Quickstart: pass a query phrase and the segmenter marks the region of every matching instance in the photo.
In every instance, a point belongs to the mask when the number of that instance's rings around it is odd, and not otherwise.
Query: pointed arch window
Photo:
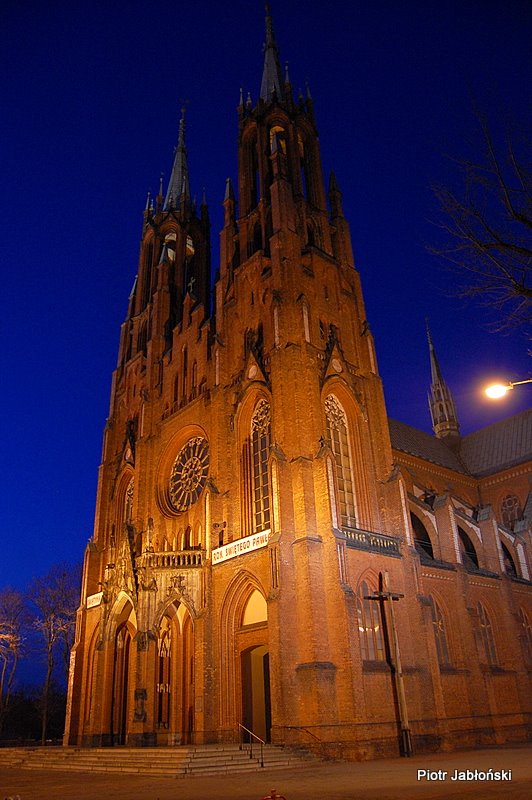
[[[532,663],[532,627],[526,611],[522,608],[519,608],[517,613],[520,630],[520,638],[525,656],[525,659],[528,664]]]
[[[252,232],[252,238],[249,251],[250,257],[254,253],[262,249],[263,245],[262,240],[262,229],[260,221],[257,221],[253,227]]]
[[[518,577],[518,574],[515,562],[509,550],[503,542],[501,542],[502,554],[503,554],[504,570],[506,574],[512,577]]]
[[[334,395],[328,395],[325,401],[328,441],[334,455],[336,471],[337,501],[341,525],[348,527],[356,527],[355,495],[353,477],[353,462],[352,458],[347,417],[342,405]]]
[[[487,611],[480,601],[477,605],[477,612],[478,620],[480,645],[484,663],[492,666],[497,664],[498,659],[495,647],[495,643],[491,621]]]
[[[177,236],[175,232],[171,230],[165,237],[161,257],[161,261],[167,260],[171,262],[175,262],[177,241]]]
[[[416,514],[411,512],[410,517],[414,535],[414,545],[416,550],[422,558],[434,559],[432,543],[426,527]]]
[[[449,650],[445,626],[445,620],[441,609],[436,601],[431,596],[431,617],[439,665],[450,665],[450,659]]]
[[[479,563],[477,554],[474,546],[470,538],[463,528],[458,525],[459,543],[460,549],[464,566],[465,566],[466,570],[479,570]]]
[[[283,154],[286,155],[286,132],[284,128],[278,125],[275,125],[270,128],[269,138],[270,140],[270,152],[273,152],[274,148],[273,140],[275,136],[277,142],[277,148],[280,149]]]
[[[124,495],[123,519],[126,524],[130,524],[132,520],[133,514],[133,506],[134,484],[134,478],[132,477],[127,485]]]
[[[197,378],[198,372],[197,363],[198,362],[194,361],[192,366],[191,379],[191,394],[192,398],[195,398],[197,394]]]
[[[366,661],[385,661],[385,654],[382,619],[379,602],[368,598],[376,591],[364,579],[359,586],[357,600],[357,608],[358,624],[362,658]]]
[[[251,458],[252,504],[252,527],[254,532],[269,530],[271,514],[270,504],[271,500],[270,495],[268,467],[268,461],[271,439],[271,413],[270,404],[264,399],[257,404],[251,420],[250,454]]]
[[[144,254],[144,278],[142,294],[142,311],[151,300],[152,282],[153,260],[153,242],[150,241],[147,245]]]

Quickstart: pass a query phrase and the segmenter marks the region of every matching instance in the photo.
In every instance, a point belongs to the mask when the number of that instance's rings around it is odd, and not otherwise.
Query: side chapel
[[[238,188],[227,180],[219,268],[212,290],[208,206],[191,202],[183,116],[170,181],[146,207],[138,270],[122,329],[100,467],[94,535],[87,547],[75,645],[72,652],[65,745],[167,745],[235,741],[241,724],[268,742],[314,747],[338,757],[360,758],[525,739],[530,716],[532,655],[531,472],[532,413],[526,413],[461,438],[456,412],[429,334],[433,436],[388,418],[377,361],[338,183],[332,174],[326,190],[311,96],[294,98],[288,74],[283,75],[268,9],[263,74],[257,103],[241,98],[238,110]]]

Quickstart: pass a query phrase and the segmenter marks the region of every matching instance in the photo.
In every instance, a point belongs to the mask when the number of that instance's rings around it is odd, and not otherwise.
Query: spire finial
[[[187,201],[190,196],[187,155],[185,140],[185,121],[186,105],[188,101],[184,100],[180,109],[181,113],[179,125],[178,144],[175,152],[174,161],[172,172],[168,186],[164,206],[166,210],[172,202],[177,203],[182,195]]]
[[[264,63],[260,94],[260,98],[266,102],[270,102],[274,94],[278,100],[283,101],[282,80],[282,73],[280,65],[278,51],[273,30],[273,26],[270,8],[270,4],[267,1],[265,5],[266,16],[265,20],[266,32],[266,40],[264,46]]]

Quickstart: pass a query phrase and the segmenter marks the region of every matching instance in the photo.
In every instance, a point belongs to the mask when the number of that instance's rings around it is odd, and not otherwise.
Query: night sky
[[[257,100],[261,77],[265,14],[260,0],[190,3],[163,1],[6,0],[0,13],[2,105],[2,255],[4,283],[1,411],[3,452],[1,490],[2,550],[0,584],[23,588],[33,575],[45,573],[54,561],[78,561],[92,532],[97,474],[119,334],[136,269],[146,191],[157,192],[160,173],[170,176],[181,102],[188,99],[187,140],[192,193],[200,199],[205,186],[212,221],[213,263],[217,267],[225,177],[236,179],[237,106],[240,86]],[[526,386],[498,405],[480,398],[481,380],[492,375],[515,380],[531,374],[526,339],[517,332],[505,337],[490,332],[491,310],[455,299],[452,294],[454,279],[425,248],[440,235],[431,223],[438,215],[431,184],[459,185],[456,164],[451,158],[476,158],[482,143],[472,106],[479,106],[499,133],[508,119],[530,118],[532,16],[528,2],[478,0],[392,0],[311,2],[272,0],[274,27],[283,63],[287,59],[295,93],[308,80],[314,101],[325,175],[333,168],[342,190],[386,394],[389,416],[431,431],[426,397],[430,378],[424,319],[428,316],[442,370],[455,398],[464,434],[525,408],[531,396]]]

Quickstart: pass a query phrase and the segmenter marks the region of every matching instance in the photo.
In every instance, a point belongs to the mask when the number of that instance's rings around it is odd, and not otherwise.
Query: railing
[[[249,755],[251,760],[253,757],[253,740],[256,740],[260,745],[260,766],[264,768],[264,746],[265,742],[253,732],[241,724],[238,724],[239,732],[239,749],[244,751],[244,745],[249,743]],[[250,736],[249,742],[244,742],[244,734],[246,733]]]
[[[394,557],[401,557],[400,548],[400,540],[396,537],[380,534],[358,529],[350,528],[341,528],[347,539],[346,545],[351,548],[375,552]]]
[[[201,567],[202,563],[202,550],[191,550],[185,551],[145,553],[142,557],[144,566],[148,566],[154,568],[171,568],[194,567]]]

